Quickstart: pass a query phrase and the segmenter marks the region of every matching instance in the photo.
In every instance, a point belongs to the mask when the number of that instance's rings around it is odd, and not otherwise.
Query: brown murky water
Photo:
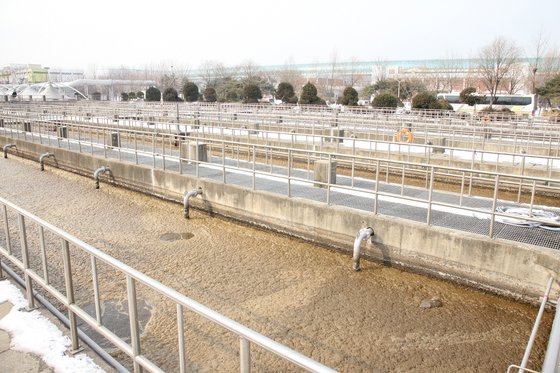
[[[446,282],[363,261],[363,270],[358,273],[352,272],[350,254],[335,252],[307,242],[226,220],[194,210],[189,221],[182,217],[182,205],[127,191],[102,183],[100,190],[95,190],[93,180],[48,167],[41,173],[37,163],[13,158],[0,162],[1,196],[180,292],[261,333],[341,372],[504,372],[510,364],[519,364],[537,312],[536,308]],[[230,333],[213,325],[191,312],[185,312],[186,354],[191,372],[238,372],[238,340]],[[142,339],[143,352],[168,371],[177,371],[175,305],[142,286],[138,286],[139,297],[149,305],[151,316],[146,322]],[[126,297],[126,281],[107,266],[99,265],[102,300],[115,305]],[[253,345],[252,350],[254,372],[290,372],[299,370]],[[552,317],[547,311],[528,368],[540,369]],[[76,275],[76,287],[81,289],[77,302],[84,306],[92,302],[91,277]],[[74,272],[89,270],[89,261],[79,256],[73,261]],[[438,297],[443,305],[437,308],[420,308],[423,299]],[[60,258],[59,243],[48,248],[49,257]]]

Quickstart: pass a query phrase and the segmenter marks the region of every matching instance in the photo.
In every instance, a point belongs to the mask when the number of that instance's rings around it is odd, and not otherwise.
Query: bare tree
[[[543,59],[541,66],[537,75],[537,81],[536,83],[537,87],[544,85],[548,81],[553,78],[556,74],[560,73],[560,52],[557,48],[553,48],[547,52]]]
[[[441,71],[438,77],[440,81],[441,89],[442,92],[453,92],[457,82],[458,77],[460,76],[463,71],[463,68],[461,64],[460,59],[452,54],[448,54],[446,58],[442,60]]]
[[[348,86],[353,87],[361,82],[362,78],[362,76],[359,72],[358,68],[359,62],[358,58],[354,56],[352,56],[349,60],[348,66],[349,68],[347,74],[347,79],[345,79],[345,85]]]
[[[379,81],[382,81],[387,79],[387,72],[386,61],[381,59],[380,58],[374,66],[372,72],[372,77],[371,84],[373,84]]]
[[[463,82],[461,89],[462,90],[468,87],[475,87],[478,91],[482,90],[481,81],[480,70],[478,66],[473,64],[474,63],[469,62],[466,71],[464,75]],[[472,59],[469,60],[472,61]]]
[[[523,65],[518,63],[514,65],[506,77],[505,82],[506,85],[504,90],[511,94],[516,94],[520,90],[523,85],[524,78]]]
[[[252,61],[248,60],[238,66],[237,68],[241,77],[244,81],[249,83],[253,83],[258,80],[261,75],[261,68]]]
[[[517,63],[520,53],[518,47],[513,43],[501,38],[497,38],[492,43],[481,50],[479,55],[481,79],[490,93],[491,98],[490,107],[491,108],[501,83],[508,75]]]
[[[334,94],[333,89],[335,79],[335,75],[337,67],[338,58],[338,54],[336,50],[333,50],[330,57],[329,68],[329,74],[328,95],[329,98],[334,98]]]
[[[222,63],[214,61],[206,61],[201,64],[200,68],[201,72],[201,77],[205,83],[206,87],[214,87],[220,79],[223,79],[231,75],[226,67]]]
[[[189,65],[175,64],[177,65],[173,65],[173,72],[176,77],[177,81],[177,82],[180,86],[175,88],[180,89],[185,83],[189,81],[190,73],[191,70]]]
[[[537,82],[537,73],[541,67],[543,57],[546,52],[548,41],[544,35],[543,30],[541,29],[535,40],[534,47],[533,60],[530,64],[530,71],[529,73],[531,85],[531,92],[536,94]]]
[[[295,68],[293,59],[290,59],[284,66],[282,69],[276,72],[276,80],[280,82],[285,82],[290,83],[293,87],[295,92],[300,92],[303,85],[307,83],[307,80],[302,73]]]

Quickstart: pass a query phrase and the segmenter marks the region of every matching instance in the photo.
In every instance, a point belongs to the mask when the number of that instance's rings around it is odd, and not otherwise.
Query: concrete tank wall
[[[358,230],[365,226],[374,227],[375,233],[373,243],[364,244],[363,254],[370,258],[394,266],[402,267],[455,281],[509,296],[535,301],[540,296],[550,275],[556,276],[560,268],[560,252],[551,249],[495,239],[484,236],[432,226],[398,218],[376,215],[372,213],[334,206],[298,198],[291,198],[262,191],[254,191],[236,186],[166,171],[92,156],[58,148],[1,137],[1,143],[16,143],[18,155],[38,160],[39,155],[48,152],[54,153],[59,167],[92,177],[92,188],[94,188],[93,171],[102,166],[110,166],[117,184],[158,196],[180,201],[184,193],[198,187],[203,188],[203,195],[190,200],[190,206],[290,234],[351,253],[355,236]],[[557,297],[560,289],[554,285],[552,298]],[[112,187],[102,181],[101,188]],[[178,219],[182,215],[178,206]],[[351,268],[350,256],[347,267]]]

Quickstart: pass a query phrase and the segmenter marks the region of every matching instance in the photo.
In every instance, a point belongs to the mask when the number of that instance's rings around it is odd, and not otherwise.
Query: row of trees
[[[175,88],[169,87],[165,89],[163,93],[156,87],[147,88],[145,100],[148,101],[158,101],[162,100],[168,102],[174,102],[183,101],[192,102],[199,101],[214,102],[218,101],[218,96],[216,90],[210,86],[206,88],[203,93],[200,93],[197,85],[192,82],[188,82],[183,85],[182,90],[183,98],[180,97],[178,92]],[[255,85],[248,85],[243,88],[243,92],[241,98],[244,103],[257,103],[263,97],[259,87]],[[130,97],[126,92],[121,94],[123,101],[127,101]]]
[[[395,108],[403,105],[401,100],[413,96],[412,103],[412,108],[452,110],[447,100],[437,99],[435,92],[428,92],[425,86],[419,85],[406,85],[395,87],[394,80],[379,81],[373,86],[373,90],[367,93],[374,92],[376,96],[371,103],[372,107],[387,108]],[[147,90],[145,100],[150,101],[167,101],[171,102],[182,101],[193,102],[197,101],[214,102],[219,101],[216,90],[212,87],[208,87],[201,93],[197,85],[192,82],[187,82],[182,86],[183,99],[180,98],[178,92],[173,88],[167,88],[162,94],[158,88],[151,87]],[[326,105],[326,101],[318,96],[317,88],[310,82],[304,85],[299,98],[296,96],[294,88],[290,83],[281,82],[274,92],[277,98],[284,103],[293,104]],[[560,105],[560,74],[557,74],[542,87],[537,88],[537,93],[551,105]],[[487,96],[477,94],[477,89],[473,87],[467,87],[460,92],[460,102],[475,106],[485,101]],[[257,103],[262,97],[262,92],[256,84],[250,84],[243,87],[243,103]],[[339,98],[338,103],[347,106],[357,106],[359,97],[358,92],[352,87],[347,87],[344,91],[343,96]],[[122,101],[138,98],[143,98],[143,92],[121,93]],[[492,96],[490,102],[494,101]]]
[[[242,87],[239,95],[235,92],[230,92],[230,96],[220,97],[218,91],[213,87],[207,87],[202,93],[194,82],[186,82],[182,88],[183,98],[180,98],[178,92],[173,88],[169,87],[165,89],[163,95],[157,87],[150,87],[146,92],[145,101],[159,101],[161,100],[170,102],[181,101],[193,102],[197,101],[214,102],[218,101],[223,102],[237,101],[240,99],[245,103],[257,103],[263,97],[261,89],[257,84],[248,84]],[[286,82],[282,82],[274,92],[277,98],[284,103],[296,104],[296,103],[316,105],[324,105],[327,103],[318,96],[316,87],[312,83],[308,83],[303,87],[300,98],[298,98],[292,85]],[[127,93],[121,93],[122,99],[126,101],[131,98],[131,94]],[[353,98],[355,98],[355,104],[357,104],[358,92],[351,88]],[[346,104],[354,104],[354,101],[345,103]]]

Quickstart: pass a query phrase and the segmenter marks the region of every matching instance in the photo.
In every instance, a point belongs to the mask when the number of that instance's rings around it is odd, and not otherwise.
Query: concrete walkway
[[[0,329],[0,373],[32,373],[36,372],[43,373],[52,373],[55,371],[48,367],[37,355],[16,351],[10,349],[10,343],[11,339],[9,333]],[[0,320],[6,316],[9,313],[13,306],[10,302],[5,302],[0,305]]]

